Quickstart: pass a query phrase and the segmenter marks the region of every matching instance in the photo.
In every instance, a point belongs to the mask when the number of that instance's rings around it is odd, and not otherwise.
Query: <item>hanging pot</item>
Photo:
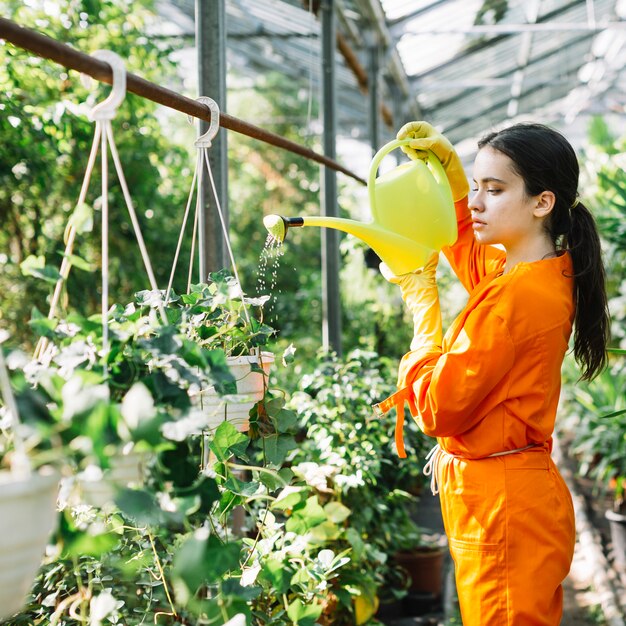
[[[132,448],[128,450],[122,450],[114,454],[110,460],[110,467],[103,471],[98,466],[93,466],[78,476],[78,481],[82,498],[86,503],[94,507],[103,508],[113,503],[116,495],[116,488],[142,486],[144,482],[147,464],[150,458],[150,453],[143,451],[139,452]]]
[[[49,468],[45,468],[26,477],[18,479],[10,472],[0,472],[0,622],[21,610],[41,563],[49,535],[55,527],[57,515],[56,503],[59,481],[59,475]]]
[[[274,355],[269,352],[263,352],[260,357],[253,355],[227,358],[227,364],[236,381],[237,387],[237,395],[219,396],[213,387],[203,390],[197,398],[197,402],[204,412],[206,419],[204,430],[212,433],[224,420],[232,423],[238,431],[245,432],[249,430],[249,413],[253,406],[264,396],[271,367],[275,359]],[[253,371],[253,365],[260,366],[262,371]]]

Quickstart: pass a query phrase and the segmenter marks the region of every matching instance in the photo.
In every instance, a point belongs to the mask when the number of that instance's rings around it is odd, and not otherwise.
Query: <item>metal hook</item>
[[[114,118],[117,110],[125,98],[126,90],[126,71],[123,59],[115,53],[109,50],[97,50],[91,55],[95,58],[100,59],[108,63],[111,67],[113,76],[112,85],[112,90],[108,97],[102,102],[93,107],[89,114],[89,119],[93,121],[102,120],[110,120]],[[90,77],[83,75],[82,79],[84,84],[88,87],[91,81]]]
[[[211,114],[209,128],[205,133],[198,137],[194,144],[198,148],[206,148],[211,147],[213,139],[215,138],[219,129],[219,122],[220,112],[218,104],[210,97],[203,96],[196,98],[196,101],[208,106]],[[190,123],[193,123],[194,117],[188,114],[188,119]]]

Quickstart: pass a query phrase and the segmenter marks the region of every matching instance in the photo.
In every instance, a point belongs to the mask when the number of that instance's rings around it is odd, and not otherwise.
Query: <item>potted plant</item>
[[[435,533],[427,533],[409,518],[404,518],[396,526],[394,552],[392,557],[395,564],[405,571],[409,579],[409,599],[414,601],[411,595],[421,594],[426,596],[425,601],[432,599],[437,600],[441,598],[443,586],[443,568],[446,552],[444,537]]]
[[[174,322],[179,325],[183,334],[203,348],[210,350],[220,349],[226,356],[226,363],[235,381],[227,387],[226,394],[220,392],[214,385],[206,386],[193,396],[194,401],[201,407],[207,419],[204,429],[212,433],[222,421],[229,421],[242,433],[249,429],[249,413],[253,406],[265,396],[271,366],[274,361],[274,354],[263,350],[275,330],[262,322],[263,306],[270,296],[249,298],[244,295],[238,282],[225,270],[209,274],[209,282],[190,286],[189,292],[178,297],[174,294],[169,297],[167,302],[168,316],[175,315]],[[138,299],[144,295],[151,299],[151,292],[139,292]]]
[[[40,565],[48,538],[57,521],[56,502],[60,474],[48,465],[34,470],[21,433],[19,414],[3,352],[0,346],[0,387],[4,404],[0,425],[0,622],[18,611],[24,603]],[[0,343],[6,339],[6,334],[2,333]]]

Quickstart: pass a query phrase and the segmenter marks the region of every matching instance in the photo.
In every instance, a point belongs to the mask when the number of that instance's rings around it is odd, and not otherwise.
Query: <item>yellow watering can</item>
[[[277,215],[268,215],[263,220],[265,227],[277,241],[284,241],[288,228],[306,226],[329,227],[352,234],[367,243],[396,275],[405,274],[423,266],[431,252],[453,243],[457,237],[456,215],[450,187],[442,165],[433,153],[429,151],[427,161],[417,160],[402,164],[377,178],[376,174],[381,160],[391,151],[410,142],[412,140],[395,140],[382,147],[375,155],[370,166],[368,186],[373,222],[365,223],[354,220],[322,216],[288,218]]]

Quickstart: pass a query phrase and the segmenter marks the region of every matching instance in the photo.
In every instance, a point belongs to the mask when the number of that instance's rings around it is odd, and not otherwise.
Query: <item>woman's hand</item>
[[[445,171],[450,184],[454,201],[456,202],[469,194],[469,185],[460,160],[454,148],[444,135],[435,130],[430,124],[424,121],[413,121],[404,125],[397,133],[397,139],[414,139],[410,144],[400,147],[411,159],[425,159],[428,150],[432,151],[440,161]]]

